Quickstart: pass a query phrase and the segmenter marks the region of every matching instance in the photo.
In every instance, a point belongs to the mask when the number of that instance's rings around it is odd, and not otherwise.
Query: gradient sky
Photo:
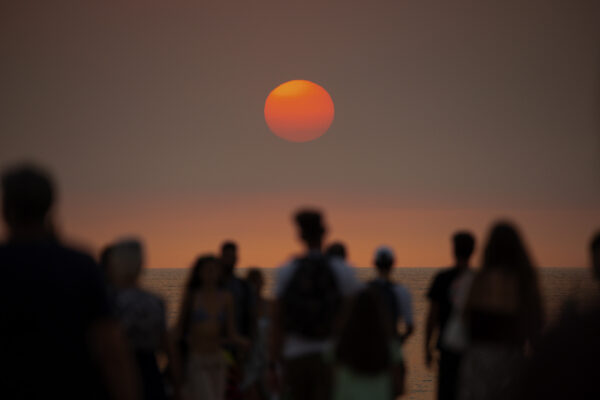
[[[368,266],[374,247],[385,242],[396,249],[400,266],[440,266],[450,262],[449,236],[457,228],[472,228],[482,242],[493,218],[507,217],[519,222],[539,266],[584,266],[587,262],[586,246],[592,232],[600,226],[600,2],[594,0],[410,1],[140,1],[115,2],[52,1],[39,4],[17,1],[0,3],[0,167],[31,159],[49,168],[58,180],[61,196],[57,219],[65,236],[95,251],[106,242],[124,235],[137,234],[147,242],[150,267],[186,267],[199,252],[214,251],[222,239],[233,238],[240,242],[242,265],[274,266],[298,249],[290,216],[299,205],[321,206],[327,213],[332,238],[347,241],[354,264]],[[334,101],[337,115],[329,132],[314,142],[299,144],[287,142],[270,133],[263,119],[263,104],[271,89],[290,79],[308,79],[326,87]]]

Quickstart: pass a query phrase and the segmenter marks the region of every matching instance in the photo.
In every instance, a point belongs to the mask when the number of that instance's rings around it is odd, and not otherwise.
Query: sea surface
[[[415,333],[409,340],[404,349],[408,369],[407,386],[407,394],[403,399],[420,400],[429,400],[435,398],[435,370],[429,371],[423,364],[424,331],[427,308],[426,292],[434,275],[440,269],[432,268],[398,268],[394,270],[393,279],[405,285],[410,291],[412,296],[416,327]],[[541,288],[546,310],[550,323],[555,319],[564,300],[579,291],[591,280],[591,276],[587,270],[579,268],[540,268],[539,275]],[[182,293],[182,289],[188,273],[188,269],[147,269],[143,277],[143,286],[164,298],[167,302],[169,323],[173,324],[176,320]],[[271,298],[276,269],[266,268],[262,270],[265,276],[265,296]],[[374,277],[374,270],[370,268],[356,268],[357,275],[361,280],[366,281]],[[245,269],[241,268],[236,271],[239,277],[244,277],[246,273]]]

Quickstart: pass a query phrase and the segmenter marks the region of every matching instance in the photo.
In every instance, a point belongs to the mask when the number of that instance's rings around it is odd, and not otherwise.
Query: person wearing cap
[[[395,264],[395,256],[393,250],[387,246],[381,246],[375,251],[374,260],[374,264],[378,276],[374,280],[370,282],[370,285],[378,290],[384,303],[386,309],[390,316],[390,321],[392,325],[393,335],[401,342],[406,341],[412,334],[414,330],[414,325],[411,295],[407,288],[401,284],[393,282],[391,275],[392,269]],[[405,326],[402,332],[398,329],[400,322]]]

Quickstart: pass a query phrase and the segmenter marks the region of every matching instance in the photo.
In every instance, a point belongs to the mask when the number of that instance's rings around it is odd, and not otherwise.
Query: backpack
[[[342,298],[335,275],[329,263],[328,258],[322,255],[310,256],[297,259],[298,265],[281,299],[285,332],[297,334],[308,339],[321,340],[331,338],[333,331],[333,326],[341,308]]]
[[[384,308],[390,318],[393,335],[397,337],[397,323],[401,315],[401,310],[399,309],[397,297],[394,288],[394,284],[385,280],[377,279],[379,280],[373,280],[369,282],[369,286],[378,292]]]

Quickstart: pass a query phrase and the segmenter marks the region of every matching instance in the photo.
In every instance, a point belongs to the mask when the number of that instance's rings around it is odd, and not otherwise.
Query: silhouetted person
[[[583,279],[573,288],[566,301],[563,303],[559,319],[568,319],[572,317],[576,314],[586,312],[591,307],[600,301],[600,233],[597,233],[592,239],[589,246],[590,258],[590,275],[592,279]]]
[[[380,295],[376,289],[371,287],[360,292],[352,304],[349,316],[342,329],[333,357],[335,378],[334,382],[333,400],[391,400],[404,393],[405,370],[400,345],[391,333],[387,311],[381,303]]]
[[[438,273],[435,277],[428,291],[427,296],[430,302],[426,325],[425,349],[426,361],[426,366],[431,367],[434,353],[434,346],[439,352],[438,392],[438,400],[452,400],[456,398],[458,376],[461,354],[444,347],[441,339],[447,323],[451,315],[459,279],[469,270],[471,257],[475,246],[475,239],[469,232],[457,232],[452,237],[455,265]]]
[[[198,258],[193,266],[184,290],[177,326],[177,336],[184,344],[183,353],[180,357],[184,364],[183,368],[185,377],[184,390],[189,400],[224,400],[226,386],[227,359],[222,350],[222,346],[226,341],[229,345],[246,347],[247,343],[236,331],[234,316],[234,303],[233,296],[228,291],[221,288],[219,284],[221,276],[221,267],[220,260],[210,254]]]
[[[482,268],[475,274],[467,299],[464,314],[468,330],[469,344],[462,360],[459,391],[459,398],[464,400],[479,399],[514,399],[514,384],[525,359],[526,349],[534,349],[539,340],[543,323],[542,303],[535,270],[521,237],[513,225],[502,222],[493,226],[484,250]]]
[[[283,388],[285,395],[292,399],[300,399],[329,400],[331,396],[331,367],[324,362],[323,353],[331,349],[335,326],[339,321],[345,300],[359,289],[353,272],[342,260],[325,256],[322,252],[322,245],[326,231],[320,212],[312,210],[302,210],[295,215],[295,222],[298,228],[299,236],[306,248],[306,253],[279,268],[275,286],[275,304],[269,367],[272,384],[276,382],[278,366],[283,366]]]
[[[338,257],[345,262],[347,258],[347,254],[346,247],[343,243],[339,242],[334,242],[328,246],[325,252],[327,256],[334,257]]]
[[[97,398],[136,399],[138,390],[133,360],[127,351],[127,347],[109,307],[103,275],[91,257],[61,244],[52,229],[51,212],[55,197],[52,181],[45,172],[33,166],[21,166],[6,172],[2,178],[3,217],[8,229],[8,241],[0,246],[0,270],[2,274],[0,293],[0,320],[2,324],[0,331],[0,357],[4,367],[0,379],[0,393],[3,398],[36,398],[91,399]]]
[[[225,241],[221,247],[221,254],[220,258],[222,266],[223,284],[226,290],[230,291],[234,299],[236,328],[239,334],[247,338],[251,336],[253,314],[254,310],[253,298],[251,289],[247,282],[235,275],[235,269],[238,259],[238,247],[236,243],[231,241]]]
[[[105,275],[106,276],[109,267],[111,251],[112,252],[113,251],[113,247],[112,245],[108,245],[104,247],[100,253],[99,258],[99,265],[102,271]]]
[[[377,277],[369,283],[371,287],[375,289],[383,303],[385,310],[390,321],[390,327],[393,337],[402,343],[411,336],[414,330],[412,303],[411,295],[407,288],[400,284],[392,282],[391,273],[395,263],[395,257],[393,251],[389,247],[383,246],[376,250],[374,258],[374,265],[377,271]],[[400,332],[398,329],[398,323],[404,323],[404,331]]]
[[[258,268],[250,268],[247,273],[246,280],[252,289],[255,300],[255,318],[253,324],[252,344],[245,361],[245,366],[244,379],[242,386],[246,399],[250,400],[269,399],[266,381],[266,376],[268,361],[268,337],[271,321],[271,313],[272,303],[263,297],[263,290],[265,283],[264,273]]]
[[[597,364],[600,359],[600,302],[597,296],[595,302],[587,304],[587,308],[581,309],[571,308],[560,320],[557,326],[553,327],[544,335],[527,365],[521,378],[518,393],[515,399],[519,400],[542,399],[547,400],[580,399],[600,399],[600,369]],[[600,270],[600,231],[592,240],[590,246],[590,258],[592,270],[597,274]],[[600,279],[600,275],[596,275],[596,279]]]
[[[600,283],[600,232],[598,232],[593,238],[590,244],[591,262],[592,266],[592,270],[594,274],[595,279]]]
[[[230,292],[233,297],[234,309],[234,319],[236,327],[236,331],[247,340],[250,341],[252,333],[253,321],[255,310],[254,298],[251,288],[245,280],[241,279],[235,275],[235,270],[238,260],[238,247],[236,243],[232,241],[227,241],[222,244],[220,258],[222,269],[222,284],[226,290]],[[228,366],[227,376],[226,399],[230,400],[238,399],[241,395],[241,386],[243,379],[243,356],[237,347],[225,346],[226,350],[232,355],[234,362]]]
[[[176,398],[181,397],[180,372],[177,368],[178,364],[175,360],[175,352],[167,334],[166,307],[165,302],[157,296],[139,287],[139,280],[144,262],[143,248],[140,242],[133,239],[118,242],[109,247],[109,251],[106,255],[106,261],[107,275],[114,288],[114,295],[115,313],[125,332],[135,355],[142,382],[142,395],[145,400],[163,400],[167,398],[164,384],[157,360],[157,352],[166,355],[170,367],[172,387]]]

